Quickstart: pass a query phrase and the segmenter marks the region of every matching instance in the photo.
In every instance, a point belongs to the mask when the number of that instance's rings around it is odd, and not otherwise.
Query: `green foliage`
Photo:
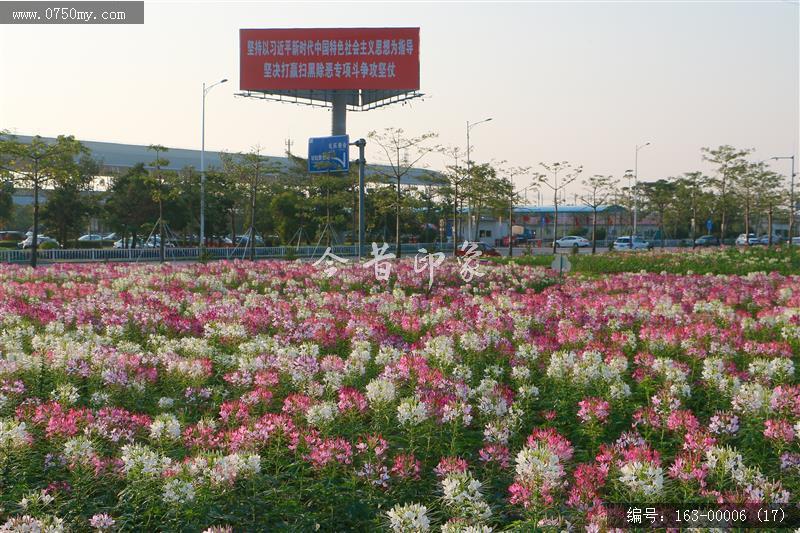
[[[800,252],[785,246],[770,248],[756,246],[743,249],[731,248],[707,250],[664,252],[632,252],[628,251],[591,255],[581,254],[570,258],[573,272],[592,274],[606,274],[628,272],[640,272],[684,274],[744,275],[755,272],[776,272],[787,275],[800,273]],[[531,256],[515,257],[510,261],[523,265],[549,266],[554,258],[551,254]],[[509,262],[508,258],[492,258],[496,261]]]

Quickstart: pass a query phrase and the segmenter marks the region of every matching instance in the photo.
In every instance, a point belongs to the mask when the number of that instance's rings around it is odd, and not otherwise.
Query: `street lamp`
[[[639,150],[651,144],[649,141],[641,145],[637,145],[635,151],[634,185],[633,194],[633,199],[634,203],[633,208],[633,235],[631,236],[631,240],[636,235],[637,229],[637,211],[638,199],[636,193],[638,186],[638,154]]]
[[[790,192],[790,215],[788,229],[788,245],[790,248],[793,244],[794,223],[796,208],[794,194],[795,163],[795,162],[795,156],[786,156],[772,157],[771,160],[780,160],[791,159]]]
[[[473,127],[478,125],[492,120],[492,118],[490,117],[474,123],[466,122],[467,153],[467,177],[471,178],[472,163],[470,157],[470,131]],[[472,230],[471,223],[470,225],[470,231]],[[471,222],[471,217],[469,219]]]
[[[200,196],[200,224],[199,247],[200,256],[203,254],[205,241],[205,186],[206,178],[205,173],[204,150],[205,124],[205,100],[206,96],[211,89],[219,84],[226,83],[228,79],[223,79],[206,87],[205,81],[203,84],[202,104],[201,139],[201,156],[200,169],[201,173]]]

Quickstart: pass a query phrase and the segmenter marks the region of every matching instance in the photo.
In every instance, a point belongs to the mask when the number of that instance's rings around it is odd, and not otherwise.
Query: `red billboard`
[[[240,29],[240,89],[256,91],[285,90],[331,90],[342,89],[419,90],[419,28],[319,28],[315,29]]]

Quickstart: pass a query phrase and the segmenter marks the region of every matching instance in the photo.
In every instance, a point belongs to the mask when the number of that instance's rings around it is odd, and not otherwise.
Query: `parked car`
[[[555,247],[562,247],[572,248],[576,247],[578,248],[589,247],[591,244],[591,242],[585,238],[580,236],[565,236],[555,241]]]
[[[149,238],[143,243],[143,247],[152,248],[158,248],[160,245],[160,238],[157,234]],[[174,243],[168,240],[166,240],[164,244],[165,247],[175,247]]]
[[[695,240],[695,246],[718,246],[720,243],[719,238],[713,235],[703,235]]]
[[[113,248],[118,249],[127,248],[131,248],[132,242],[132,238],[128,237],[127,239],[120,239],[116,240],[113,244]],[[142,247],[142,240],[137,238],[137,248]]]
[[[85,234],[78,238],[78,241],[84,242],[93,241],[101,241],[103,240],[103,236],[99,234]]]
[[[753,233],[747,234],[740,234],[737,238],[735,242],[737,246],[751,245],[755,245],[759,244],[759,240],[757,236]]]
[[[40,247],[46,243],[51,243],[55,247],[61,247],[57,240],[47,236],[42,235],[38,235],[37,242]],[[33,243],[32,235],[17,244],[22,249],[26,249],[31,247]]]
[[[763,245],[770,245],[770,236],[766,234],[761,236],[758,240],[758,244]],[[778,235],[772,235],[771,244],[776,245],[782,244],[785,240],[784,238]]]
[[[631,237],[629,236],[623,236],[616,239],[613,244],[613,250],[643,250],[652,248],[651,244],[638,236]]]
[[[249,243],[249,235],[244,235],[237,238],[238,246],[247,246]],[[262,237],[259,235],[255,235],[254,241],[257,246],[263,246],[264,242]]]
[[[116,241],[118,238],[116,232],[112,232],[107,234],[102,237],[102,240],[109,241]]]
[[[500,256],[500,254],[494,247],[482,242],[470,242],[467,246],[461,245],[456,248],[456,256],[463,256],[468,253],[473,254],[480,252],[481,256]]]

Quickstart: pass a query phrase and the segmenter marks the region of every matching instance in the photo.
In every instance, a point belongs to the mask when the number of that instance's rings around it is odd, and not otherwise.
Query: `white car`
[[[651,247],[650,243],[635,235],[632,239],[630,236],[623,236],[616,239],[613,244],[613,250],[643,250],[650,249]]]
[[[60,245],[56,239],[42,235],[37,235],[38,247],[45,243],[53,243],[56,247],[60,247]],[[26,249],[31,248],[33,241],[32,235],[17,244],[19,248]]]
[[[579,236],[565,236],[555,241],[556,247],[565,247],[569,248],[574,247],[581,248],[590,246],[591,242],[583,237]]]
[[[98,234],[86,234],[78,238],[78,241],[86,242],[87,241],[99,241],[103,240],[103,239],[102,235]]]
[[[746,234],[740,234],[737,238],[735,242],[737,246],[751,245],[755,245],[759,244],[759,240],[757,236],[753,233]]]

